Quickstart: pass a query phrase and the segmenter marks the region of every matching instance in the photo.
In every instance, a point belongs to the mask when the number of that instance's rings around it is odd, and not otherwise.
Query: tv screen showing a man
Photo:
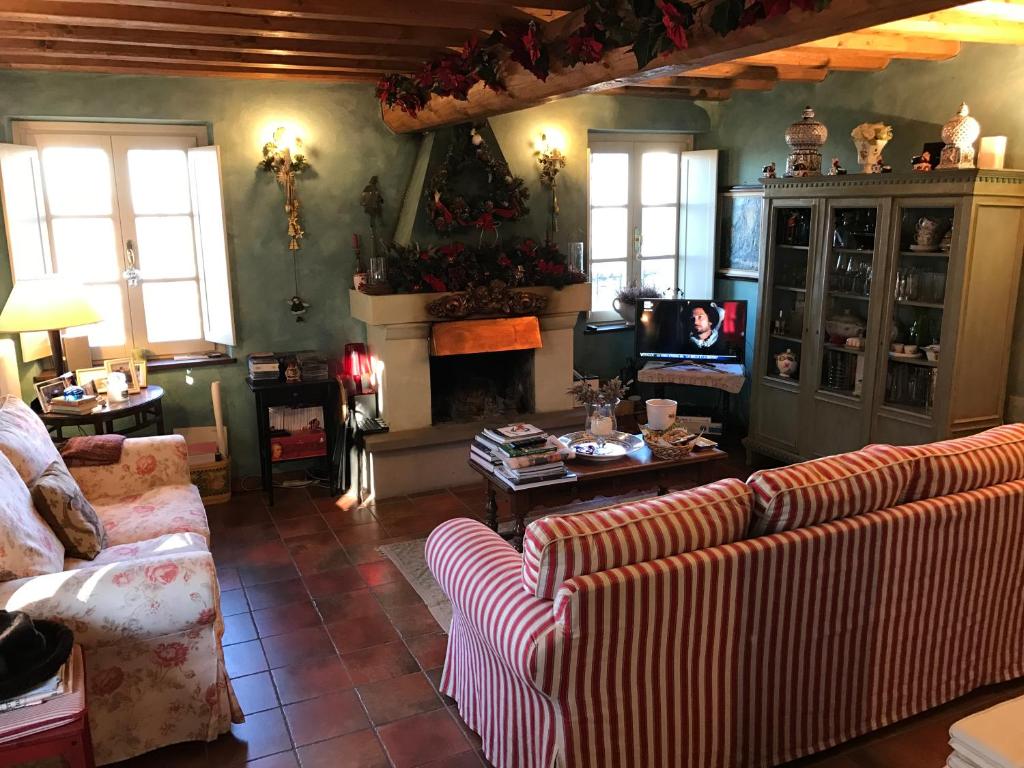
[[[680,300],[644,300],[637,326],[637,357],[642,360],[700,360],[710,362],[742,362],[745,344],[746,302],[741,301]]]

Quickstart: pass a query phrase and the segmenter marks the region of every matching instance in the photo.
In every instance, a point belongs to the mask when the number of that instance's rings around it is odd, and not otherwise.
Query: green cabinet
[[[1024,172],[958,170],[924,173],[766,179],[761,248],[760,312],[753,365],[750,430],[746,443],[748,451],[790,461],[854,450],[870,442],[914,444],[972,433],[1002,423],[1010,347],[1024,245]]]

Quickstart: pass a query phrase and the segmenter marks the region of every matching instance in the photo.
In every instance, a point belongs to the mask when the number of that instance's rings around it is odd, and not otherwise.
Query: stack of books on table
[[[493,475],[507,486],[515,490],[576,481],[577,477],[565,464],[565,458],[571,454],[555,438],[530,424],[511,424],[504,427],[486,429],[475,437],[470,452],[470,460]]]
[[[67,398],[63,396],[59,396],[52,398],[49,402],[50,412],[65,415],[79,415],[91,413],[97,407],[98,403],[97,397],[93,395],[86,395],[77,399]]]
[[[253,381],[277,381],[280,377],[280,367],[277,355],[270,353],[253,353],[248,356],[248,364],[249,374]]]

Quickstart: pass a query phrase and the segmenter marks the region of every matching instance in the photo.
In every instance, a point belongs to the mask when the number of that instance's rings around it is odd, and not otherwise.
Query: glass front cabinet
[[[959,170],[924,173],[766,179],[762,218],[761,269],[755,360],[751,363],[752,397],[747,452],[792,461],[854,450],[872,442],[914,444],[968,434],[1003,422],[1010,348],[1024,245],[1024,172]]]

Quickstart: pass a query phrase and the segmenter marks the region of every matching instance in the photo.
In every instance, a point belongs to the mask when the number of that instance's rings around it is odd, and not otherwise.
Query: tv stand
[[[720,403],[723,425],[730,411],[730,396],[740,392],[746,380],[746,369],[742,363],[715,363],[703,361],[658,362],[652,361],[644,364],[637,374],[636,379],[639,383],[652,384],[656,387],[656,396],[663,397],[665,385],[692,386],[718,390],[720,394]]]

